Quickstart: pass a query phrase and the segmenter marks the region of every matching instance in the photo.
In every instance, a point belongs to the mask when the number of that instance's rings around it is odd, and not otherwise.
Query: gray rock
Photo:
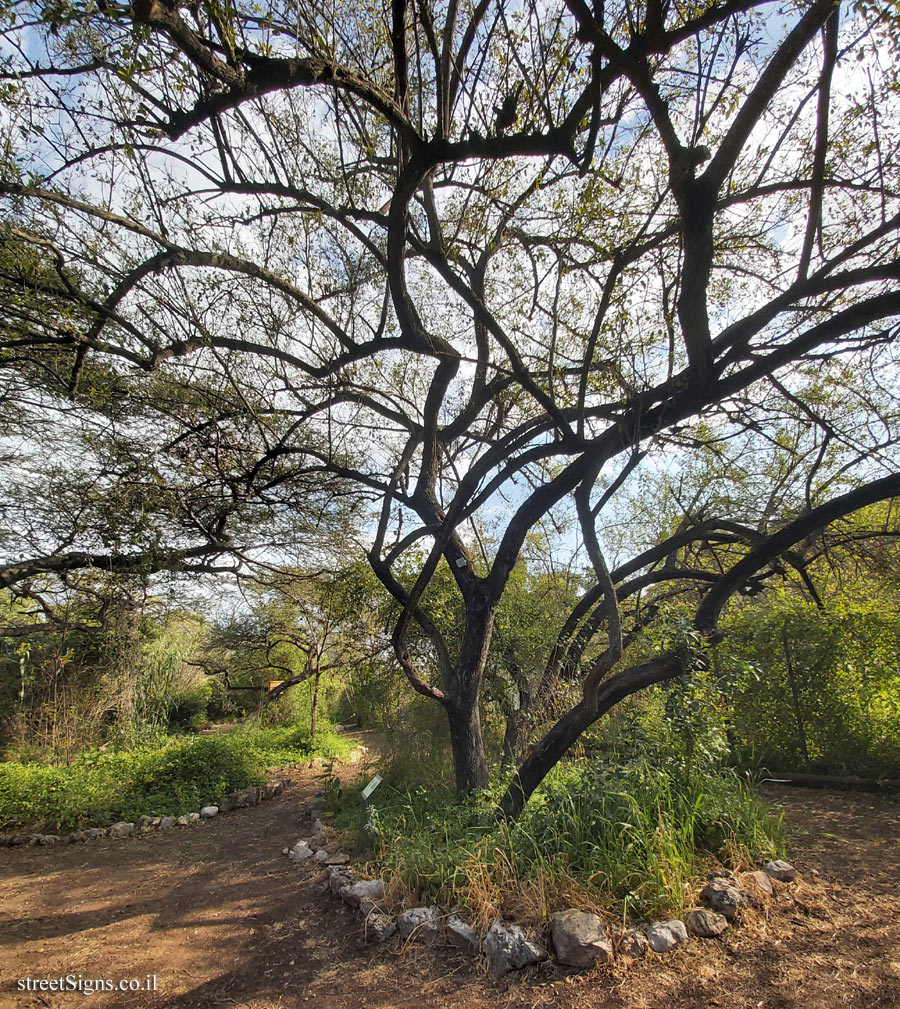
[[[649,948],[649,944],[646,934],[642,931],[638,929],[630,929],[625,932],[622,937],[622,949],[624,953],[634,958],[640,958],[646,955]]]
[[[674,919],[670,920],[655,922],[647,929],[647,937],[650,948],[657,953],[665,953],[670,951],[678,945],[688,943],[688,935],[686,927],[682,921]]]
[[[322,863],[328,862],[329,858],[329,853],[324,849],[320,849],[316,851],[314,856],[316,861]]]
[[[366,918],[364,927],[366,940],[372,942],[384,942],[396,933],[397,925],[393,917],[376,911],[370,914]]]
[[[189,815],[183,815],[178,817],[176,821],[177,825],[182,826],[186,826],[191,822]]]
[[[547,951],[537,944],[529,942],[523,930],[518,926],[497,920],[491,926],[483,942],[482,948],[488,959],[492,975],[498,977],[517,969],[546,960],[548,956]]]
[[[327,857],[326,865],[340,865],[347,864],[350,860],[349,854],[341,853],[336,853]]]
[[[216,816],[219,812],[219,807],[215,805],[209,805],[201,808],[199,815],[200,818],[208,819]]]
[[[232,808],[244,808],[258,804],[260,800],[260,789],[253,785],[230,794],[228,798]]]
[[[150,827],[154,828],[158,828],[161,822],[162,817],[158,816],[153,816],[150,821]]]
[[[195,822],[200,821],[201,817],[200,813],[192,812],[188,814],[188,818],[189,822]]]
[[[225,813],[229,812],[234,808],[228,795],[226,795],[217,800],[216,804],[220,813]]]
[[[9,846],[21,846],[30,844],[32,835],[25,833],[16,833],[18,834],[8,835],[9,839]]]
[[[334,896],[340,895],[342,889],[350,886],[353,882],[352,875],[349,870],[344,867],[329,867],[327,871],[328,875],[328,885],[331,892]]]
[[[432,944],[438,939],[440,931],[440,913],[438,908],[432,907],[417,907],[404,910],[397,916],[397,926],[401,939],[408,940],[424,944]]]
[[[293,861],[297,862],[304,861],[313,857],[313,850],[302,840],[297,842],[289,851],[289,858]]]
[[[709,883],[701,892],[700,897],[701,901],[718,913],[723,915],[730,920],[736,918],[740,912],[749,902],[747,896],[726,880],[716,879]]]
[[[94,840],[104,838],[109,834],[106,828],[87,828],[84,832],[86,836],[86,840]]]
[[[283,781],[277,778],[266,781],[262,788],[260,796],[261,799],[270,799],[282,793],[284,786]]]
[[[74,831],[68,835],[66,839],[68,843],[78,843],[83,842],[87,839],[85,831]]]
[[[551,934],[558,961],[565,965],[583,968],[589,968],[596,964],[605,964],[611,962],[613,958],[612,945],[603,929],[601,920],[598,916],[575,909],[570,909],[551,914]]]
[[[727,918],[722,915],[708,909],[693,909],[686,914],[685,923],[689,932],[694,935],[703,938],[714,938],[722,934],[729,926]]]
[[[313,822],[310,843],[316,847],[325,847],[328,842],[328,834],[326,825],[320,819],[316,818]]]
[[[50,846],[58,844],[61,839],[58,835],[46,834],[47,835],[42,834],[38,835],[35,835],[35,844],[43,846]]]
[[[109,827],[108,833],[110,837],[123,837],[131,835],[134,831],[134,824],[130,822],[123,822],[125,821],[116,823]]]
[[[791,882],[795,880],[797,875],[796,869],[788,862],[781,860],[774,860],[768,862],[764,867],[764,872],[770,877],[782,882]]]
[[[747,893],[759,902],[763,902],[773,896],[774,890],[771,878],[764,870],[757,870],[745,873],[739,877],[739,885],[743,892]]]
[[[374,880],[361,880],[355,883],[348,884],[341,888],[339,892],[341,897],[349,904],[354,907],[360,907],[363,901],[369,901],[376,903],[384,899],[385,887],[383,880]]]
[[[367,917],[373,913],[381,913],[385,912],[385,901],[382,900],[378,901],[367,898],[364,898],[360,901],[359,910],[363,917]]]
[[[136,825],[138,830],[144,830],[150,828],[154,817],[147,815],[142,815],[137,818]]]
[[[474,928],[457,914],[450,914],[446,920],[445,925],[446,936],[451,944],[466,952],[476,952],[480,950],[481,942]]]
[[[176,825],[176,818],[173,816],[166,816],[162,817],[159,825],[160,829],[165,830],[170,829]]]

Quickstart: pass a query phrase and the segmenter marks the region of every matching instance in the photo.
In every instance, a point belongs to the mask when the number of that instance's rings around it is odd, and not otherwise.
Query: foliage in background
[[[776,770],[800,770],[879,777],[900,777],[900,612],[880,601],[831,602],[824,612],[795,598],[776,597],[733,614],[727,624],[727,637],[718,650],[721,669],[748,670],[743,687],[732,696],[735,760],[744,766],[761,766]]]
[[[353,743],[325,726],[312,744],[300,728],[248,729],[217,736],[171,740],[163,747],[144,747],[104,752],[85,752],[66,767],[34,763],[7,762],[0,764],[0,829],[38,828],[66,831],[124,820],[133,821],[140,815],[179,815],[198,810],[229,792],[261,781],[265,769],[316,756],[327,758],[347,756]]]

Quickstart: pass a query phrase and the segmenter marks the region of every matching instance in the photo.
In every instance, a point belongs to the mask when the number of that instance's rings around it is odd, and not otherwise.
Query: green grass
[[[618,914],[646,915],[682,909],[713,858],[729,863],[771,857],[782,850],[781,825],[745,783],[727,768],[703,773],[671,764],[665,771],[640,760],[618,768],[581,759],[557,768],[530,802],[518,824],[499,822],[494,814],[495,794],[486,794],[461,804],[445,793],[425,791],[399,792],[382,785],[366,809],[356,793],[346,794],[338,822],[355,829],[361,842],[370,849],[382,872],[396,879],[394,884],[419,900],[466,904],[486,921],[497,912],[534,920],[574,901]]]
[[[325,726],[312,745],[303,731],[295,727],[240,730],[217,736],[177,738],[160,747],[145,747],[105,752],[87,751],[68,766],[13,762],[0,763],[0,829],[34,829],[68,831],[88,826],[100,826],[121,820],[133,821],[138,815],[179,815],[196,810],[234,790],[262,782],[267,767],[275,767],[316,756],[327,758],[345,756],[352,748],[352,742]]]

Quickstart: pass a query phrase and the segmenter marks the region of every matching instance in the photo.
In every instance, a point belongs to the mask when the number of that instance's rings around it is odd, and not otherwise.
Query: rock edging
[[[178,817],[168,816],[140,815],[135,822],[121,821],[106,827],[92,827],[62,835],[21,832],[10,834],[0,834],[0,847],[29,846],[49,846],[67,843],[80,843],[103,838],[120,838],[172,829],[177,826],[187,826],[232,810],[256,805],[281,793],[285,783],[279,778],[270,778],[262,786],[253,786],[230,793],[221,799],[217,805],[210,804],[201,808],[199,812],[193,812]]]
[[[797,869],[783,860],[775,860],[756,870],[744,873],[711,874],[699,897],[706,906],[688,910],[683,918],[649,922],[610,938],[599,916],[573,908],[552,913],[548,923],[555,959],[562,965],[585,969],[612,963],[616,956],[644,957],[649,950],[663,956],[694,938],[713,939],[738,922],[745,908],[758,907],[778,894],[771,880],[787,885],[797,880]],[[482,938],[456,907],[447,911],[435,906],[405,908],[397,914],[389,913],[386,884],[380,879],[354,879],[345,853],[330,855],[324,847],[313,854],[312,838],[326,845],[335,833],[318,819],[313,819],[312,837],[302,839],[282,852],[298,862],[313,859],[327,864],[317,878],[331,893],[362,914],[366,940],[381,943],[398,934],[401,941],[434,944],[442,939],[466,953],[486,956],[491,974],[495,977],[550,959],[550,952],[538,942],[530,939],[521,926],[496,919]]]

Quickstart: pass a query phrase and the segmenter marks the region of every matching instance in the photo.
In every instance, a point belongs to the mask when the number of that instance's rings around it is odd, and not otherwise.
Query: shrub
[[[265,768],[287,764],[316,754],[325,757],[346,756],[354,744],[326,725],[312,745],[304,731],[295,726],[281,729],[254,729],[207,737],[170,740],[164,746],[82,753],[70,766],[15,762],[0,763],[0,830],[29,828],[62,831],[132,819],[142,814],[181,815],[222,797],[226,793],[261,781]]]

